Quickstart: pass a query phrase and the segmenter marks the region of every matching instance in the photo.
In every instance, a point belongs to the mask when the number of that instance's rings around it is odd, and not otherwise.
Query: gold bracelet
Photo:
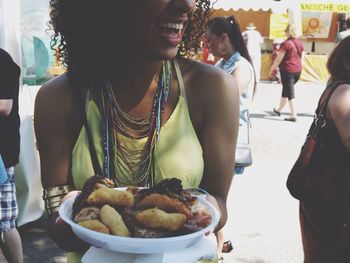
[[[55,212],[57,212],[62,199],[64,198],[64,195],[60,196],[57,196],[53,198],[48,198],[44,199],[45,210],[47,211],[49,215],[50,215]]]
[[[53,207],[55,208],[50,208],[46,209],[47,212],[49,216],[59,211],[58,210],[59,207]]]
[[[69,192],[73,190],[75,188],[71,185],[61,185],[63,186],[49,187],[44,189],[43,192],[43,199],[49,198],[55,196],[60,196],[65,195]]]
[[[67,193],[74,189],[73,186],[69,185],[65,185],[61,186],[55,187],[50,187],[43,190],[43,198],[45,206],[45,208],[49,215],[50,215],[58,211],[58,208],[62,200]]]

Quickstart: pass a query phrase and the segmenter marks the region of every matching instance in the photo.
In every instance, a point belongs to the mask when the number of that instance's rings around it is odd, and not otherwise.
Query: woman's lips
[[[167,44],[173,47],[179,45],[182,39],[183,33],[182,34],[183,30],[184,27],[183,22],[173,22],[169,21],[165,22],[166,21],[159,23],[157,27],[156,26],[156,30],[161,40]]]
[[[182,39],[182,33],[179,29],[177,32],[172,29],[166,29],[162,28],[161,30],[159,29],[157,30],[159,35],[162,40],[171,46],[175,46],[179,45]]]

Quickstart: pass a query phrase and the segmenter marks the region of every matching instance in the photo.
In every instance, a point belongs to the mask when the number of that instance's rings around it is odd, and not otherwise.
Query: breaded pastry
[[[92,230],[102,233],[109,234],[110,232],[107,226],[103,224],[100,220],[96,220],[97,219],[93,220],[89,220],[83,221],[78,223],[79,225],[89,229]]]
[[[130,207],[134,205],[134,197],[132,193],[128,191],[122,191],[114,189],[108,188],[101,188],[91,193],[89,197],[87,199],[87,203],[90,205],[101,205],[108,204],[112,206],[128,206]]]
[[[179,228],[183,226],[186,220],[186,216],[184,214],[180,213],[168,213],[161,210],[157,208],[151,208],[153,209],[148,209],[137,213],[136,217],[136,221],[143,225],[145,227],[164,229],[174,231],[178,230]]]
[[[186,215],[187,219],[191,218],[193,216],[190,210],[180,201],[176,199],[171,198],[166,195],[158,194],[159,193],[154,193],[147,196],[140,201],[137,205],[137,207],[152,208],[156,207],[164,211],[169,212],[176,212],[181,213]]]
[[[73,216],[75,217],[78,212],[84,207],[86,206],[86,201],[89,195],[94,191],[100,188],[105,187],[112,188],[114,187],[114,183],[110,179],[97,175],[95,175],[91,177],[85,182],[81,192],[75,199],[74,203],[73,204]]]
[[[80,211],[74,218],[74,222],[78,223],[84,221],[98,219],[100,218],[100,209],[96,207],[85,207],[80,210]]]
[[[101,209],[100,217],[102,222],[108,227],[111,233],[112,234],[118,236],[123,236],[127,237],[131,236],[131,235],[123,220],[121,215],[112,207],[108,205],[104,205]]]

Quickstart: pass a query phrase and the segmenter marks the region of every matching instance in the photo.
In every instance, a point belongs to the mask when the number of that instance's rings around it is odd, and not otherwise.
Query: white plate
[[[212,223],[205,228],[196,232],[180,236],[161,238],[144,238],[122,237],[105,234],[90,230],[75,223],[72,219],[72,208],[75,197],[71,197],[62,203],[59,208],[59,213],[63,220],[70,225],[73,231],[79,238],[95,247],[102,248],[113,251],[119,252],[141,254],[150,254],[183,249],[199,241],[204,234],[213,230],[219,221],[219,213],[211,204],[202,197],[198,197],[200,204],[207,208],[212,217]]]

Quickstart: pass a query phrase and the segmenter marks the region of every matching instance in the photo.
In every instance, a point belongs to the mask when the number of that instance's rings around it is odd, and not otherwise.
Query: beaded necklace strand
[[[156,144],[158,143],[162,121],[162,117],[167,99],[169,94],[171,73],[170,69],[171,65],[171,61],[163,61],[159,75],[158,83],[153,102],[151,111],[142,117],[132,117],[121,109],[118,103],[116,94],[113,90],[109,80],[105,81],[105,86],[101,92],[100,108],[103,114],[102,123],[102,134],[104,158],[103,170],[104,176],[113,180],[117,186],[134,185],[139,185],[150,186],[154,185],[154,155]],[[147,138],[146,142],[141,150],[129,150],[119,139],[121,133],[131,139],[136,140]],[[128,173],[128,176],[117,176],[121,172]]]

